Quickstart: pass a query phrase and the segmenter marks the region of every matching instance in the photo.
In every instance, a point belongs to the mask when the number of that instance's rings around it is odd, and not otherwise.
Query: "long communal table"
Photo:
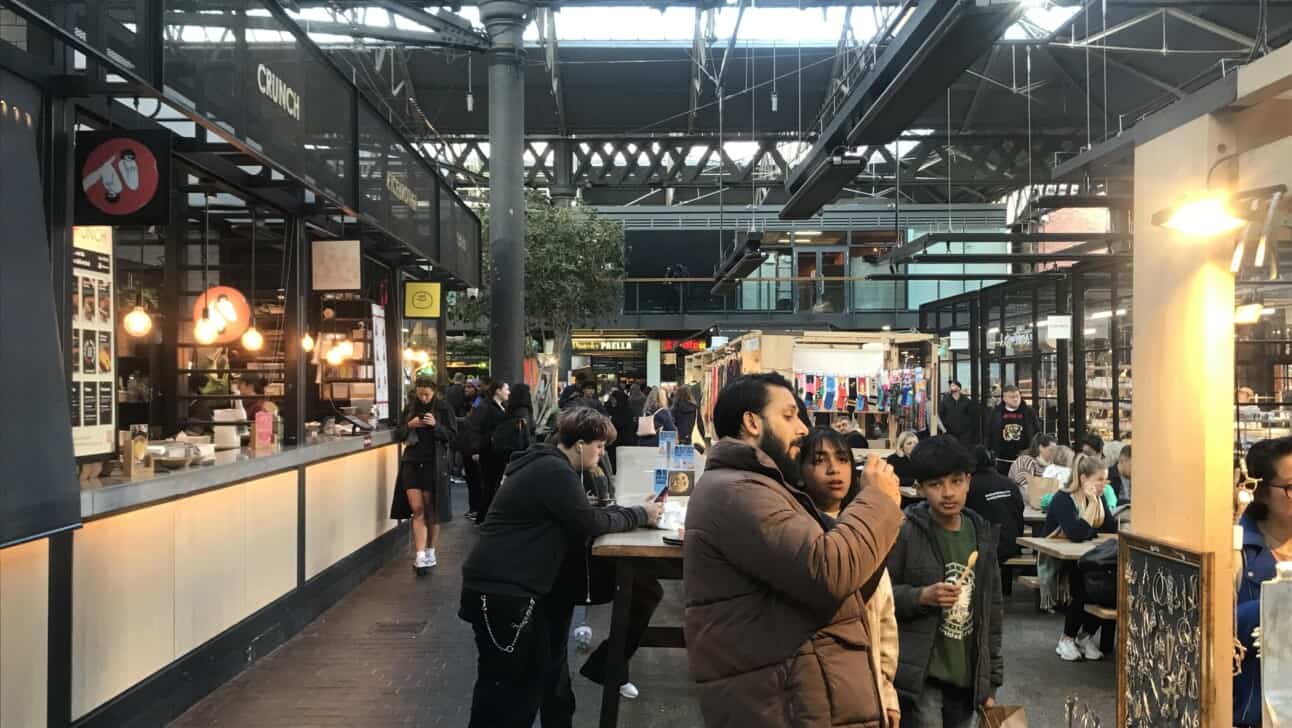
[[[617,728],[619,709],[619,687],[625,680],[628,618],[634,575],[645,574],[660,579],[682,579],[683,547],[665,544],[662,539],[668,532],[656,529],[640,529],[635,531],[602,536],[595,541],[592,550],[594,556],[613,559],[616,565],[616,585],[612,613],[606,669],[599,724],[603,728]],[[616,502],[627,507],[639,503],[652,493],[654,467],[663,467],[664,459],[655,448],[637,447],[621,447],[618,451],[619,471],[616,477]],[[652,626],[647,629],[641,648],[686,648],[681,626]],[[703,471],[703,458],[697,455],[696,475]]]

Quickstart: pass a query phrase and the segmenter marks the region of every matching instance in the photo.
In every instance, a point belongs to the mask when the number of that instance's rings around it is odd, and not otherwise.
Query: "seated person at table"
[[[864,435],[860,432],[856,419],[850,415],[836,417],[833,423],[833,429],[844,437],[848,447],[851,449],[868,449],[869,445],[867,440]]]
[[[1044,532],[1051,537],[1060,535],[1073,542],[1091,541],[1100,533],[1117,533],[1117,523],[1106,500],[1101,494],[1107,483],[1107,467],[1101,457],[1082,454],[1077,456],[1070,481],[1064,489],[1054,495],[1048,510]],[[1100,660],[1103,655],[1093,637],[1101,625],[1100,619],[1085,612],[1086,599],[1083,574],[1073,565],[1067,565],[1069,598],[1063,631],[1055,651],[1065,661]]]
[[[801,448],[799,460],[803,488],[826,519],[826,526],[831,527],[841,511],[856,498],[861,484],[850,444],[844,433],[818,428],[811,431]],[[871,651],[872,668],[885,712],[892,728],[897,728],[900,718],[900,702],[893,682],[898,662],[898,633],[891,581],[885,570],[871,594],[863,587],[861,599],[865,600],[872,643],[879,647]]]
[[[1081,449],[1081,454],[1103,458],[1104,443],[1102,439],[1097,435],[1093,433],[1088,433],[1080,439]]]
[[[799,485],[799,450],[810,429],[802,422],[792,385],[777,373],[759,373],[733,379],[716,398],[712,422],[719,441],[713,444],[687,510],[683,566],[687,655],[705,726],[881,726],[886,718],[872,673],[870,631],[860,590],[878,580],[901,523],[897,478],[878,457],[871,457],[861,475],[865,487],[828,530],[823,516]]]
[[[564,556],[602,534],[634,530],[655,523],[663,507],[652,499],[632,507],[593,507],[580,483],[580,474],[598,466],[607,443],[615,441],[616,433],[608,417],[588,408],[576,407],[563,411],[558,421],[557,445],[536,444],[509,462],[505,478],[494,499],[488,520],[481,526],[477,542],[465,562],[459,617],[472,624],[478,653],[477,676],[472,698],[470,728],[530,728],[542,707],[544,725],[571,725],[575,704],[568,668],[568,640],[574,605],[555,587]]]
[[[1131,502],[1132,452],[1132,446],[1128,444],[1120,448],[1115,465],[1109,470],[1109,483],[1116,495],[1118,506]]]
[[[1029,477],[1039,477],[1043,475],[1047,466],[1053,462],[1054,455],[1058,445],[1055,437],[1047,433],[1037,433],[1032,439],[1029,449],[1018,456],[1009,470],[1008,477],[1017,484],[1024,497],[1026,496],[1029,483]]]
[[[1234,726],[1257,727],[1262,724],[1262,706],[1260,660],[1253,644],[1253,630],[1260,626],[1261,582],[1274,578],[1276,561],[1292,561],[1292,436],[1256,442],[1246,456],[1249,476],[1260,480],[1253,495],[1254,499],[1240,520],[1243,532],[1241,575],[1237,596],[1237,636],[1247,649],[1240,674],[1233,679],[1233,722]]]
[[[920,442],[910,456],[925,501],[907,508],[907,518],[887,563],[893,586],[900,637],[899,666],[895,683],[902,702],[902,726],[910,728],[946,727],[966,728],[974,723],[977,706],[991,706],[1003,681],[1002,631],[1003,601],[997,554],[998,530],[979,514],[964,508],[975,461],[952,435],[939,435]]]
[[[997,556],[1000,564],[1020,554],[1021,550],[1016,541],[1018,537],[1025,535],[1024,526],[1024,498],[1017,484],[997,471],[994,457],[984,446],[976,446],[973,450],[976,467],[971,479],[966,507],[998,527],[1000,532]]]
[[[901,487],[913,487],[916,480],[909,457],[911,452],[919,441],[918,435],[913,431],[904,431],[898,435],[895,444],[894,452],[885,459],[898,476]]]

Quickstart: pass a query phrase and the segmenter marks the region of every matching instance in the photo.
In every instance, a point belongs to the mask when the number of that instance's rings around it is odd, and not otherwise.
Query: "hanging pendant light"
[[[135,338],[141,338],[148,335],[152,329],[152,319],[143,306],[142,289],[136,282],[136,303],[134,307],[123,319],[123,327],[127,334]],[[139,246],[140,250],[139,261],[141,268],[144,264],[143,238],[141,234]]]
[[[245,351],[253,352],[261,350],[264,344],[264,337],[257,329],[255,324],[256,312],[256,261],[257,223],[254,204],[251,209],[251,284],[249,292],[250,314],[250,325],[241,338],[242,345]]]
[[[342,357],[346,359],[351,359],[354,355],[354,344],[347,338],[343,338],[336,348],[340,349]]]
[[[346,358],[343,352],[339,346],[334,346],[329,349],[325,357],[326,362],[331,366],[336,367],[344,363]]]
[[[218,336],[220,327],[211,318],[211,308],[209,297],[202,309],[200,317],[194,322],[194,338],[197,343],[204,345],[210,345]],[[204,203],[202,238],[202,257],[203,291],[209,291],[208,256],[209,233],[209,216],[210,198],[209,194],[204,194]]]
[[[302,338],[300,344],[303,351],[308,353],[313,351],[315,347],[315,339],[307,332]]]

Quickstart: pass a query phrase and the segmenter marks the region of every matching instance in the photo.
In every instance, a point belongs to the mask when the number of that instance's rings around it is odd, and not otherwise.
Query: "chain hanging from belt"
[[[530,598],[524,614],[519,624],[513,625],[516,630],[515,635],[510,645],[506,647],[500,645],[489,622],[487,602],[487,595],[480,595],[483,616],[487,631],[495,647],[502,652],[508,654],[513,654],[524,629],[530,621],[535,604],[535,600]]]

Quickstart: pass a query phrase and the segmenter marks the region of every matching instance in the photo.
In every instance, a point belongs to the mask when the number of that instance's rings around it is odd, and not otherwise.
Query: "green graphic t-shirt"
[[[973,633],[974,627],[973,596],[976,585],[976,575],[971,571],[960,581],[961,589],[958,601],[953,607],[943,610],[929,664],[928,677],[961,687],[971,687],[973,674]],[[937,545],[945,560],[945,582],[956,582],[965,573],[968,560],[977,547],[976,530],[969,518],[962,518],[960,531],[948,531],[933,522],[932,532]]]

